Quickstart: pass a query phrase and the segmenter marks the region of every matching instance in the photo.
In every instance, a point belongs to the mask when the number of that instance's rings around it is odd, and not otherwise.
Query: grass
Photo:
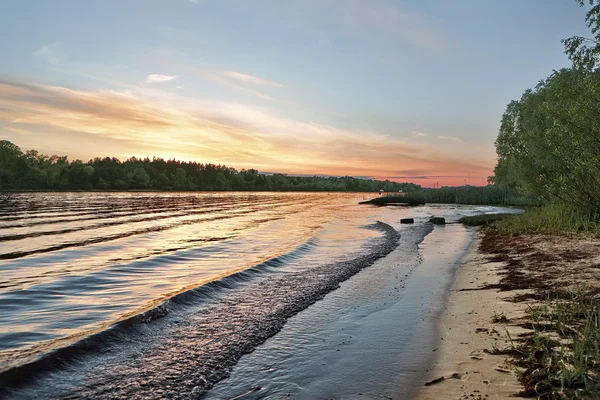
[[[500,234],[512,235],[533,234],[539,234],[558,235],[582,233],[597,237],[600,237],[600,224],[594,221],[594,219],[564,205],[558,204],[551,204],[541,207],[527,207],[525,213],[521,214],[491,214],[463,217],[458,221],[468,226],[485,226]]]
[[[600,225],[591,218],[573,209],[561,204],[550,204],[542,207],[529,209],[526,213],[514,216],[513,218],[506,218],[496,222],[493,227],[498,233],[513,235],[528,234],[542,234],[557,235],[577,233],[586,233],[600,238]]]
[[[600,399],[600,309],[598,300],[581,289],[570,292],[570,298],[555,299],[548,305],[529,307],[528,314],[535,332],[520,345],[513,344],[517,358],[516,365],[522,368],[519,378],[526,388],[520,395],[542,399]]]
[[[447,187],[432,189],[420,189],[406,192],[404,196],[387,196],[376,198],[362,203],[380,205],[404,203],[408,205],[420,205],[428,203],[435,204],[457,204],[480,205],[509,205],[522,207],[523,206],[539,206],[539,201],[531,197],[525,196],[511,190],[494,186],[495,185],[490,185],[483,187],[467,186],[459,187]]]
[[[517,214],[502,213],[498,214],[489,214],[470,216],[463,217],[458,221],[468,226],[483,226],[490,225],[499,221],[515,216]]]
[[[495,311],[492,317],[492,322],[495,323],[506,323],[510,322],[506,315],[503,312],[497,313]]]

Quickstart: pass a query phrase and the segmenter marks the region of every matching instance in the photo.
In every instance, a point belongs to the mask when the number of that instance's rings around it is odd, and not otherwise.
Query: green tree
[[[562,40],[566,53],[576,68],[581,68],[591,70],[597,67],[600,61],[600,0],[576,0],[579,5],[584,7],[587,3],[590,7],[586,15],[586,24],[591,30],[593,37],[591,38],[576,36]]]
[[[5,140],[0,140],[0,188],[5,189],[10,189],[15,188],[15,184],[19,179],[19,162],[23,154],[19,147],[10,142]]]
[[[132,179],[133,181],[134,188],[139,189],[145,189],[147,188],[150,181],[150,177],[144,168],[140,167],[139,167],[134,170]]]

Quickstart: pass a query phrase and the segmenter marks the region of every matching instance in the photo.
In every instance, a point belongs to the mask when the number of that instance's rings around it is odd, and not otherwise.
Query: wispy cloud
[[[186,66],[181,66],[190,70],[194,74],[198,76],[224,86],[248,93],[260,98],[266,100],[273,102],[277,101],[275,98],[257,90],[248,88],[240,85],[227,79],[220,75],[209,71],[202,70],[197,68]]]
[[[465,144],[465,142],[460,138],[452,136],[437,136],[437,138],[444,140],[452,141],[459,144]]]
[[[409,136],[404,138],[405,141],[421,138],[429,136],[428,135],[428,133],[419,131],[411,131],[410,135]]]
[[[172,76],[160,74],[149,74],[146,79],[146,82],[153,83],[162,83],[167,82],[173,80],[177,78],[177,76]]]
[[[205,101],[169,94],[164,97],[158,96],[155,88],[146,94],[142,91],[83,91],[39,84],[0,81],[0,121],[7,126],[38,133],[39,139],[50,140],[60,146],[73,146],[71,153],[82,150],[71,143],[81,143],[73,138],[106,143],[103,148],[96,149],[104,154],[121,153],[125,147],[132,155],[174,157],[226,164],[233,166],[294,173],[369,176],[383,176],[404,175],[409,171],[423,171],[415,175],[431,176],[471,174],[485,176],[489,175],[494,161],[448,154],[424,143],[408,143],[371,131],[355,131],[328,125],[283,118],[265,109],[236,103]]]
[[[199,4],[200,0],[187,0],[190,2],[194,4]]]
[[[56,41],[45,45],[36,50],[34,54],[37,58],[41,59],[53,65],[57,65],[60,64],[65,55],[63,45],[60,41]]]
[[[250,83],[257,85],[269,86],[282,88],[286,86],[277,82],[271,81],[247,74],[242,73],[233,71],[225,71],[224,74],[227,77],[238,80],[243,82]]]

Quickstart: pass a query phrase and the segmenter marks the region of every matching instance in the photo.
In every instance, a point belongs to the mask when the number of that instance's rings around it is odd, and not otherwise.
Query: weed
[[[492,322],[495,323],[506,323],[510,322],[510,321],[503,312],[497,313],[495,311],[492,317]]]

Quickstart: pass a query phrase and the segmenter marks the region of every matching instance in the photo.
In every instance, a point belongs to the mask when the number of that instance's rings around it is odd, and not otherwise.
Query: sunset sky
[[[420,183],[425,185],[483,184],[495,164],[494,142],[505,105],[554,70],[568,65],[559,39],[585,33],[584,10],[571,0],[421,0],[403,1],[381,0],[17,0],[3,2],[0,19],[0,139],[8,139],[21,147],[86,160],[95,156],[155,156],[224,164],[238,168],[254,168],[266,172],[364,176]]]

